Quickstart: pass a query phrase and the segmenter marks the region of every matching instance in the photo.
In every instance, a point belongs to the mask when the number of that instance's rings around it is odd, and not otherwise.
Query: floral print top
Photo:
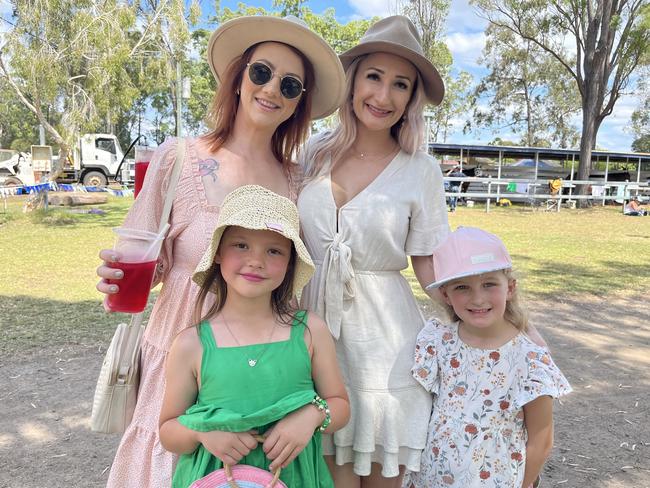
[[[427,442],[423,455],[420,472],[409,474],[410,481],[417,488],[455,487],[460,488],[521,488],[524,474],[527,435],[525,430],[523,406],[540,396],[547,395],[556,398],[572,391],[569,383],[554,363],[547,350],[533,343],[522,333],[497,349],[478,349],[463,343],[458,334],[458,322],[445,325],[432,319],[418,335],[415,352],[415,364],[412,370],[413,377],[428,391],[435,395]]]

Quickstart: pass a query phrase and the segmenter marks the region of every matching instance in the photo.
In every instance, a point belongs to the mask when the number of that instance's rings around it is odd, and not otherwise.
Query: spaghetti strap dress
[[[288,414],[309,403],[316,394],[312,378],[311,359],[304,339],[306,311],[299,311],[294,319],[289,340],[276,342],[235,347],[217,347],[209,322],[199,324],[198,331],[203,348],[200,377],[201,385],[196,402],[178,421],[189,429],[204,432],[215,430],[238,432],[254,429],[262,434]],[[281,473],[280,479],[290,488],[334,488],[333,482],[322,454],[320,432],[315,432],[310,441],[303,450]],[[222,467],[221,461],[200,445],[193,453],[180,456],[172,484],[173,488],[186,488],[195,481]],[[239,462],[268,470],[271,461],[267,459],[261,443]],[[248,364],[251,358],[259,359],[253,367]]]

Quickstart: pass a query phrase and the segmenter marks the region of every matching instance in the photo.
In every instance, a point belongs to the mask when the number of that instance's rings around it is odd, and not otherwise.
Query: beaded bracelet
[[[318,410],[325,413],[325,418],[320,427],[317,428],[318,431],[322,432],[328,427],[331,422],[330,410],[328,405],[326,401],[316,394],[310,403],[318,408]]]

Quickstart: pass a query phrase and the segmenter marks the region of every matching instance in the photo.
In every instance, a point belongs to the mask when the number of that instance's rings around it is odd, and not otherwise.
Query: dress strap
[[[307,325],[308,311],[306,310],[298,310],[295,314],[292,322],[291,339],[299,338],[302,340],[304,333],[304,329]]]
[[[209,321],[205,320],[198,325],[198,331],[200,340],[202,344],[204,350],[208,349],[212,349],[216,348],[216,342]]]

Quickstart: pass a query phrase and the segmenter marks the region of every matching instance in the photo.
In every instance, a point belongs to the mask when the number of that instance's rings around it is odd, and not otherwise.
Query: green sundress
[[[199,324],[198,331],[203,348],[201,371],[201,385],[196,402],[177,420],[188,429],[204,432],[215,430],[239,432],[255,429],[261,434],[289,413],[309,403],[316,394],[312,378],[311,361],[304,339],[306,311],[299,311],[294,319],[289,340],[265,344],[222,348],[217,346],[208,321]],[[290,488],[333,488],[334,484],[322,454],[320,432],[316,432],[302,452],[282,471],[280,479]],[[180,456],[171,485],[175,488],[186,488],[198,479],[222,467],[222,462],[200,445],[193,453]],[[268,470],[270,463],[262,449],[262,443],[239,462]],[[258,359],[254,366],[248,365],[251,358]]]

